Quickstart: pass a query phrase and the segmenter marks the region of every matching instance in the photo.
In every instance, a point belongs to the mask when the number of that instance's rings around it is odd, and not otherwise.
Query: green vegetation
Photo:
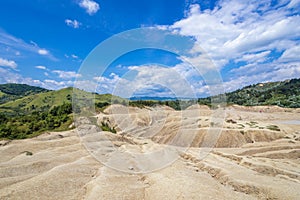
[[[270,105],[276,105],[281,107],[298,108],[300,107],[300,79],[294,79],[281,82],[274,82],[257,84],[248,86],[238,90],[226,94],[227,102],[229,104],[235,104],[247,106]]]
[[[25,151],[21,153],[25,153],[27,157],[28,156],[32,156],[33,154],[33,153],[29,151]]]
[[[292,79],[281,82],[277,82],[261,83],[248,86],[230,93],[226,93],[226,98],[227,104],[236,104],[246,106],[272,105],[276,105],[281,107],[294,108],[300,108],[300,79]],[[218,96],[203,98],[198,99],[198,103],[201,104],[211,106],[211,98],[218,98]]]
[[[225,121],[228,123],[236,124],[237,122],[232,119],[229,119]]]
[[[242,124],[236,124],[238,125],[238,129],[244,129],[246,127]]]
[[[122,103],[125,99],[108,94],[101,95],[93,93],[86,92],[82,90],[71,88],[66,88],[56,91],[49,91],[44,89],[40,89],[35,87],[18,84],[5,84],[4,86],[0,84],[0,88],[4,88],[0,95],[0,97],[9,93],[14,95],[17,99],[0,104],[0,138],[15,139],[22,139],[35,136],[49,130],[60,131],[68,130],[73,121],[73,117],[72,113],[82,113],[91,108],[88,107],[95,104],[96,111],[103,109],[113,103]],[[76,97],[76,105],[72,105],[72,99]],[[14,89],[17,92],[13,92]]]
[[[108,131],[109,132],[116,133],[116,131],[114,127],[112,128],[110,127],[108,123],[104,122],[101,122],[101,126],[100,126],[103,131]]]
[[[16,112],[23,115],[34,112],[34,111],[39,112],[43,112],[47,111],[51,109],[55,106],[58,106],[64,103],[72,103],[72,99],[76,100],[76,104],[73,109],[75,113],[80,113],[80,107],[89,107],[95,104],[96,110],[104,107],[111,104],[113,100],[115,103],[119,103],[125,100],[121,98],[114,96],[110,94],[103,94],[101,95],[87,92],[82,90],[76,89],[70,87],[66,88],[56,91],[49,91],[27,96],[16,100],[7,102],[0,105],[0,112],[13,115]]]
[[[24,84],[20,84],[10,83],[8,84],[4,84],[0,85],[0,104],[2,104],[11,101],[27,96],[40,93],[50,91],[48,90],[43,88],[32,86],[31,86]]]
[[[49,130],[60,130],[61,126],[68,127],[72,122],[72,107],[71,103],[64,103],[59,106],[55,106],[48,111],[40,112],[35,111],[29,114],[25,115],[6,116],[5,114],[1,114],[0,127],[0,138],[17,139],[22,139],[38,135],[44,131]]]
[[[134,101],[129,101],[129,105],[132,106],[142,108],[148,106],[146,107],[151,107],[155,106],[160,105],[168,106],[174,109],[175,110],[183,110],[192,105],[196,104],[197,102],[194,100],[182,100],[166,101],[148,100],[136,100]]]
[[[280,128],[276,125],[270,125],[266,127],[267,129],[275,131],[280,131]]]

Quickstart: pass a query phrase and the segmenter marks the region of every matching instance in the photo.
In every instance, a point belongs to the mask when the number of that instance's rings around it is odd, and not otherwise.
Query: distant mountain
[[[0,84],[0,104],[1,104],[14,100],[22,98],[26,96],[32,95],[44,92],[48,92],[49,90],[39,87],[31,86],[24,84],[9,83],[7,84]]]
[[[289,80],[276,82],[261,83],[250,85],[232,92],[226,93],[227,104],[235,104],[247,106],[270,105],[276,105],[281,107],[300,108],[300,79],[293,79]],[[201,104],[210,104],[210,97],[206,98],[201,98],[197,101]]]

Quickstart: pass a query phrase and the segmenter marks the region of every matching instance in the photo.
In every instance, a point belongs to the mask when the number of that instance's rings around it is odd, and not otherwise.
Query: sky
[[[215,91],[211,85],[215,79],[222,83],[222,88],[227,92],[235,90],[248,85],[262,82],[279,81],[294,78],[300,78],[300,0],[222,0],[218,1],[200,0],[45,0],[1,0],[0,5],[0,83],[21,83],[38,86],[55,90],[66,87],[75,86],[83,89],[100,93],[111,93],[125,97],[135,96],[194,97],[210,96]],[[128,52],[115,58],[109,65],[103,66],[104,60],[113,55],[120,49],[132,46],[130,42],[108,46],[99,55],[101,45],[115,36],[127,31],[148,28],[166,31],[180,38],[191,38],[188,46],[176,45],[174,52],[160,49],[148,48]],[[189,55],[178,55],[182,49],[189,51]],[[147,38],[151,42],[156,40],[154,34]],[[91,55],[99,53],[95,59],[91,60]],[[86,75],[92,71],[98,72]],[[214,74],[206,77],[207,73]]]

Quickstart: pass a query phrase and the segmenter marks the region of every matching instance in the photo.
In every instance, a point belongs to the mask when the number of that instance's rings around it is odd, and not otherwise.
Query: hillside
[[[35,111],[45,111],[49,110],[55,106],[63,105],[61,104],[66,103],[72,103],[72,99],[75,88],[69,87],[60,90],[54,91],[50,91],[39,93],[34,94],[23,97],[16,100],[10,101],[1,105],[0,106],[0,111],[3,112],[12,113],[17,112],[26,114]],[[95,94],[83,91],[83,90],[76,89],[76,99],[78,100],[87,101],[87,99],[95,98],[96,105],[102,103],[106,105],[110,104],[113,98],[117,103],[121,103],[123,99],[109,94]]]
[[[226,93],[227,104],[235,104],[247,106],[271,105],[276,105],[281,107],[294,108],[300,108],[300,79],[292,79],[290,80],[276,82],[260,83],[248,86],[245,87],[232,92]],[[210,105],[210,97],[198,99],[199,104],[205,104]]]
[[[55,131],[67,130],[72,127],[73,117],[72,112],[81,112],[84,107],[91,105],[91,100],[94,99],[95,103],[95,108],[96,110],[104,108],[104,107],[113,103],[123,103],[124,99],[108,94],[104,94],[100,95],[69,87],[60,90],[43,92],[37,93],[4,103],[0,105],[0,138],[17,139],[32,137],[49,130],[57,130]],[[76,98],[77,104],[73,108],[72,103],[72,98]]]
[[[2,104],[11,101],[27,96],[44,92],[48,92],[49,90],[39,87],[31,86],[24,84],[9,83],[7,84],[0,84],[0,104]]]
[[[300,79],[291,79],[293,80],[288,80],[281,82],[261,83],[249,86],[239,90],[226,94],[228,103],[232,103],[236,104],[249,106],[262,105],[277,105],[281,107],[300,108]]]

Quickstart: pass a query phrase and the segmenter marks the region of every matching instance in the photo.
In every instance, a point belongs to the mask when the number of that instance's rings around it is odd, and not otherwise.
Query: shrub
[[[274,131],[280,131],[280,128],[276,125],[270,125],[266,127],[268,129]]]

